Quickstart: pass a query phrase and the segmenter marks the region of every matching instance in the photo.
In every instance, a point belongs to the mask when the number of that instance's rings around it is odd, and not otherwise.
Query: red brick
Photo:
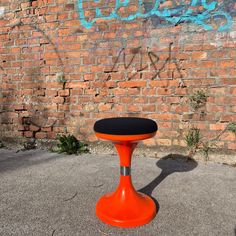
[[[231,114],[233,115],[222,115],[220,121],[221,122],[235,122],[236,118],[236,114]]]
[[[51,101],[54,103],[63,103],[64,102],[64,98],[62,97],[54,97],[54,99],[53,97]]]
[[[231,142],[233,143],[228,143],[228,149],[232,150],[236,150],[236,142]]]
[[[208,58],[207,57],[207,52],[203,51],[198,52],[200,51],[198,51],[194,51],[196,52],[192,52],[191,57],[192,59],[201,60]]]
[[[36,138],[39,139],[43,139],[47,138],[47,133],[45,132],[37,132],[35,135]]]
[[[236,79],[234,78],[223,78],[222,80],[221,78],[221,83],[224,85],[236,85]]]
[[[222,140],[232,141],[236,141],[236,136],[233,132],[227,131],[229,132],[225,132],[220,138]]]
[[[70,94],[70,90],[68,89],[63,89],[65,90],[60,90],[58,91],[58,95],[62,97],[68,97]]]
[[[171,140],[169,139],[157,139],[156,143],[158,144],[156,145],[167,146],[171,146]]]
[[[140,112],[141,110],[140,106],[134,105],[128,105],[127,107],[127,111],[130,112]]]
[[[216,62],[214,61],[201,61],[203,62],[199,63],[199,67],[202,68],[212,68],[216,67]]]
[[[217,123],[219,124],[210,124],[210,130],[224,130],[226,128],[226,124],[222,123]]]
[[[112,106],[111,104],[99,104],[98,109],[100,111],[110,111]]]
[[[212,112],[221,112],[221,113],[225,112],[225,106],[221,105],[223,106],[211,105],[207,105],[207,111]]]
[[[28,127],[23,125],[18,125],[17,128],[18,131],[24,131],[28,130]],[[5,122],[2,121],[1,123],[3,124]]]
[[[86,82],[82,82],[76,81],[78,82],[70,82],[66,83],[66,88],[74,88],[72,89],[77,88],[87,88],[88,87],[88,83]]]
[[[27,131],[23,132],[23,134],[24,136],[29,138],[33,137],[33,132],[31,131]]]
[[[220,88],[210,88],[210,92],[212,95],[221,94],[225,94],[226,88],[222,87]]]
[[[57,135],[55,132],[47,132],[47,138],[50,139],[56,139]]]
[[[154,138],[150,139],[148,139],[143,141],[144,144],[151,147],[151,146],[155,146],[156,144],[156,142]]]
[[[234,67],[236,66],[236,64],[235,60],[227,60],[219,62],[219,67],[223,68]]]
[[[118,85],[119,87],[124,88],[132,88],[141,87],[145,87],[146,85],[146,81],[128,81],[124,82],[119,82]]]
[[[42,126],[41,131],[48,132],[52,131],[52,127],[43,127]]]
[[[29,129],[30,127],[30,131],[39,131],[41,129],[39,127],[34,125],[30,125]]]
[[[157,94],[160,95],[166,95],[173,94],[173,90],[172,89],[164,88],[158,88],[157,90]]]

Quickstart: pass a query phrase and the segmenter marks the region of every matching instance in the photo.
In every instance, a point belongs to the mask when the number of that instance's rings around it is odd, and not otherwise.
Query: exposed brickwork
[[[145,141],[144,144],[152,146],[156,145],[167,146],[176,145],[185,146],[184,134],[189,127],[194,125],[199,128],[206,137],[213,137],[223,130],[229,122],[236,122],[236,4],[230,0],[230,8],[225,8],[231,14],[233,21],[231,28],[222,32],[217,32],[217,24],[221,24],[224,19],[212,20],[213,30],[206,30],[199,26],[190,22],[180,22],[175,25],[166,23],[153,18],[138,18],[128,22],[115,19],[108,20],[98,19],[90,30],[83,27],[78,17],[77,6],[77,0],[5,0],[0,3],[0,7],[5,10],[0,17],[0,136],[13,137],[25,136],[40,139],[54,139],[58,133],[70,133],[83,140],[96,141],[92,128],[95,121],[101,118],[117,116],[137,116],[151,118],[158,122],[159,128],[157,136],[153,139]],[[208,96],[206,104],[199,110],[192,109],[189,102],[189,96],[199,90],[204,90]],[[232,133],[226,132],[217,143],[220,148],[236,150],[236,138]],[[95,16],[95,5],[103,6],[104,2],[84,1],[85,16],[91,19]],[[137,4],[134,3],[119,10],[119,14],[126,17],[137,10]],[[109,3],[103,13],[109,14],[114,7],[114,3]],[[172,1],[167,1],[161,7],[172,7]],[[219,5],[223,2],[218,0]]]

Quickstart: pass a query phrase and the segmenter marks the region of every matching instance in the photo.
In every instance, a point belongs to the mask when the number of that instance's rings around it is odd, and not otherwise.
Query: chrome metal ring
[[[120,174],[123,176],[129,176],[131,173],[131,168],[126,166],[120,166]]]

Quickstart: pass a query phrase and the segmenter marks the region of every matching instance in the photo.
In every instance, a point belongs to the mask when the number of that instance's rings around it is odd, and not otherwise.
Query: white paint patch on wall
[[[229,32],[219,32],[214,35],[214,38],[210,39],[213,41],[210,44],[216,47],[223,47],[226,42],[233,43],[235,43],[236,41],[236,31],[233,31]]]
[[[0,7],[0,18],[3,17],[3,16],[5,12],[5,8],[4,7]]]
[[[230,36],[233,40],[234,43],[236,40],[236,31],[231,31],[230,34]]]

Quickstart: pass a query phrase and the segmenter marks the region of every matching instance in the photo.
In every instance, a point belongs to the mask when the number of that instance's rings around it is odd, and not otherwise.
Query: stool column
[[[114,144],[116,148],[120,158],[120,182],[117,189],[117,193],[121,194],[124,199],[125,197],[125,195],[129,193],[128,192],[132,191],[136,191],[135,190],[132,183],[131,176],[131,162],[132,154],[134,150],[137,145],[137,142],[129,142],[125,141],[127,142],[114,142]]]

